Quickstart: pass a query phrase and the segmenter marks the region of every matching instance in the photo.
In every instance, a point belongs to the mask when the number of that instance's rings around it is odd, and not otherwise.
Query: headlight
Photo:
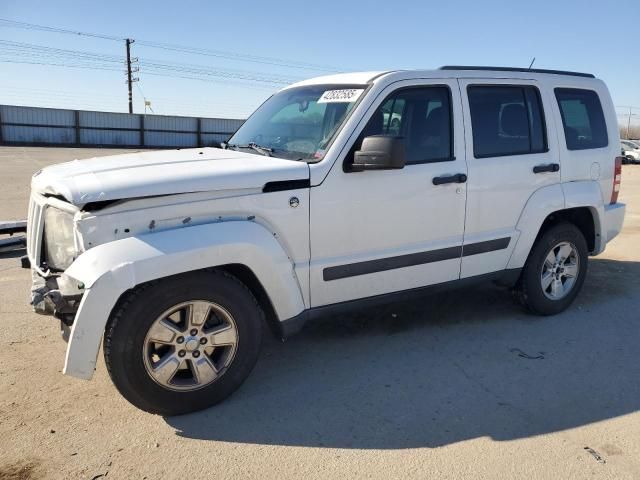
[[[43,240],[44,258],[48,266],[55,269],[64,270],[70,266],[76,256],[76,251],[74,239],[74,227],[72,214],[52,207],[48,207],[45,212],[44,223],[44,236]]]

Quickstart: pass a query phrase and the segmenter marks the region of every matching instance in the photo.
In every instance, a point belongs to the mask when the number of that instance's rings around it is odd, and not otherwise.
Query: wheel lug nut
[[[178,337],[176,341],[177,341],[178,344],[182,344],[184,341],[184,337],[180,336],[181,337]]]
[[[179,358],[180,357],[184,357],[186,353],[184,350],[180,350],[178,353]]]
[[[207,343],[207,339],[204,337],[200,339],[200,344],[204,345],[205,344]]]
[[[190,332],[191,336],[196,336],[198,332],[197,329],[192,329]]]
[[[196,350],[196,352],[195,350],[192,354],[194,358],[198,358],[200,354],[200,352]]]

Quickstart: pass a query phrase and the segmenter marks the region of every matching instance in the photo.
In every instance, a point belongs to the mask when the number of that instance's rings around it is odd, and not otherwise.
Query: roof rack
[[[448,65],[438,68],[441,70],[464,70],[487,71],[496,71],[519,72],[529,72],[549,74],[564,75],[583,77],[590,78],[596,78],[593,74],[577,72],[556,70],[520,68],[508,67],[478,66],[454,66]]]

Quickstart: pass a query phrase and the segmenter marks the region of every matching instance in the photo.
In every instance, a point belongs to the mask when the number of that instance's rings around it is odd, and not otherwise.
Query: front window
[[[364,93],[366,86],[360,85],[351,86],[321,85],[313,85],[286,89],[274,95],[261,105],[230,139],[227,148],[252,150],[256,152],[286,159],[316,162],[323,158],[329,146],[350,112]]]
[[[365,136],[379,135],[398,136],[404,139],[407,165],[453,160],[452,130],[450,92],[449,87],[439,86],[427,86],[423,87],[410,87],[398,90],[388,96],[373,115],[364,129],[355,145],[354,151],[360,148]]]

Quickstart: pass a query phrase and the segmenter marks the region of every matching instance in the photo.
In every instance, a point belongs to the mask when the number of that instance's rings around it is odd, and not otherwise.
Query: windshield
[[[323,158],[330,143],[363,93],[366,86],[324,85],[313,85],[286,89],[274,95],[261,105],[228,141],[227,148],[242,149],[286,159],[316,162]]]

